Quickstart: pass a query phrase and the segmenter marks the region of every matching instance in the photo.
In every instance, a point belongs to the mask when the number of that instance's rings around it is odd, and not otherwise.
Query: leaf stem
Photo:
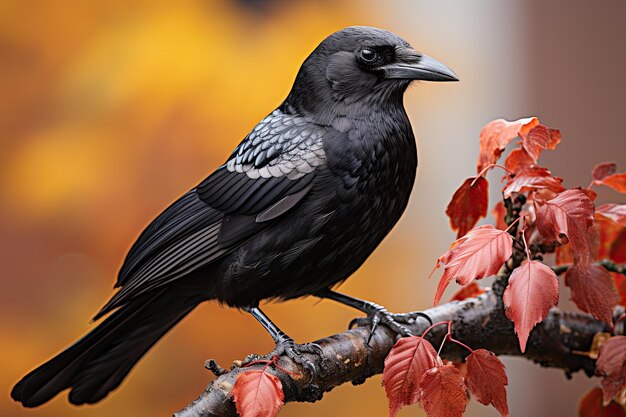
[[[479,178],[483,176],[488,170],[493,168],[496,167],[500,168],[513,175],[514,173],[505,167],[501,165],[497,164],[490,164],[481,171],[475,178],[470,185],[471,188],[477,180]]]
[[[525,219],[526,215],[519,217],[510,224],[504,231],[507,232],[518,222],[523,218]]]
[[[527,260],[530,262],[532,260],[530,252],[525,236],[525,228],[526,227],[522,228],[521,233],[527,256]],[[523,216],[519,219],[524,218],[524,220],[526,216]]]
[[[433,328],[440,325],[446,324],[448,327],[448,333],[450,333],[451,321],[442,321],[433,324],[427,328],[423,333],[422,331],[421,337],[423,337],[424,338],[429,331]]]
[[[474,350],[462,342],[452,337],[451,334],[448,334],[447,339],[454,343],[455,343],[461,346],[467,350],[471,353],[475,352],[474,351]]]

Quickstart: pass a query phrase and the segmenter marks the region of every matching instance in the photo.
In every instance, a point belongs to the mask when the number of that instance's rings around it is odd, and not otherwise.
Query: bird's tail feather
[[[194,308],[201,300],[196,297],[178,294],[175,289],[170,288],[145,295],[121,307],[94,329],[55,357],[32,371],[16,384],[11,393],[12,398],[27,407],[35,407],[48,401],[65,389],[70,388],[69,401],[74,404],[94,403],[99,401],[118,386],[141,357],[168,331]]]

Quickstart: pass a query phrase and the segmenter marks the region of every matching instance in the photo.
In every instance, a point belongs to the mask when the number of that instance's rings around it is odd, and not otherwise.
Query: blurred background
[[[167,205],[221,164],[244,135],[286,97],[301,62],[325,36],[348,25],[374,25],[397,32],[421,51],[440,59],[459,74],[461,83],[416,85],[406,93],[406,104],[418,141],[420,166],[411,204],[398,226],[358,272],[341,287],[342,291],[380,303],[397,312],[430,307],[437,279],[426,279],[436,260],[454,238],[443,212],[453,192],[475,170],[479,128],[492,119],[537,115],[544,124],[561,129],[564,137],[558,150],[544,153],[541,162],[572,186],[588,184],[594,163],[611,159],[626,171],[625,109],[626,75],[626,3],[622,1],[421,1],[233,1],[185,0],[174,2],[100,0],[1,1],[0,6],[0,275],[0,416],[168,416],[196,397],[212,378],[202,365],[210,357],[225,365],[252,352],[265,353],[273,347],[270,339],[252,318],[214,303],[199,307],[144,358],[117,392],[98,405],[78,408],[68,405],[65,394],[37,410],[24,410],[9,398],[10,387],[23,375],[89,330],[89,320],[111,294],[116,274],[127,250],[144,226]],[[507,359],[511,415],[575,415],[577,398],[596,382],[578,374],[569,382],[560,371],[543,369],[522,359]],[[298,342],[310,341],[344,330],[355,313],[334,303],[307,299],[266,306],[268,314]],[[388,410],[379,375],[359,386],[343,385],[316,404],[288,404],[280,416],[333,415],[385,416]],[[466,416],[497,416],[495,410],[472,402]],[[623,197],[609,191],[600,193],[600,202],[625,202]],[[418,407],[405,408],[399,416],[424,415]],[[495,204],[499,173],[490,176]],[[561,295],[562,305],[569,309],[567,289]],[[453,284],[444,298],[458,289]]]

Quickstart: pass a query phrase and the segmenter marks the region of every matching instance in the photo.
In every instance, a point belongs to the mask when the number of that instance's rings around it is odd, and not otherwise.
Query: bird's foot
[[[291,338],[287,336],[283,336],[276,344],[275,348],[268,354],[264,356],[254,355],[249,355],[241,364],[241,366],[245,366],[253,362],[260,361],[260,360],[271,361],[280,356],[285,355],[291,359],[297,364],[301,366],[307,370],[313,379],[317,373],[317,370],[314,362],[304,355],[305,353],[312,354],[322,357],[323,352],[321,346],[315,343],[298,344]]]
[[[269,354],[272,356],[274,355],[279,356],[285,354],[296,363],[302,366],[309,371],[312,377],[316,375],[317,371],[314,363],[307,357],[303,353],[313,354],[321,357],[323,353],[320,345],[313,343],[309,343],[300,345],[296,344],[294,340],[288,337],[283,340],[278,342],[274,350]]]
[[[425,317],[432,325],[432,321],[426,314],[419,312],[400,314],[393,314],[389,312],[383,307],[370,301],[360,299],[328,289],[315,294],[321,298],[330,299],[359,310],[367,314],[367,318],[358,318],[351,321],[349,327],[352,328],[355,324],[360,326],[367,323],[371,324],[371,332],[367,342],[369,346],[377,326],[381,323],[385,325],[398,335],[403,336],[412,336],[412,333],[405,325],[414,323],[418,317]]]
[[[415,322],[419,317],[423,317],[432,324],[432,321],[428,315],[420,312],[415,312],[399,314],[390,313],[383,307],[374,303],[369,303],[367,306],[368,311],[366,311],[369,317],[356,318],[351,321],[349,327],[359,326],[368,322],[371,327],[371,331],[367,341],[368,345],[369,345],[377,327],[381,324],[385,325],[395,333],[402,337],[413,336],[412,332],[404,325],[416,323]]]

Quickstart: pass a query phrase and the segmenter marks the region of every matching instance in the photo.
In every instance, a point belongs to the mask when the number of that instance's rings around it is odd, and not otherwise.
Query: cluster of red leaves
[[[595,185],[606,185],[620,192],[626,192],[626,173],[618,173],[615,164],[603,163],[596,166],[592,173],[592,182],[588,188],[565,189],[560,178],[553,176],[549,170],[536,165],[542,150],[554,149],[561,141],[560,132],[540,124],[537,118],[527,118],[511,122],[499,119],[487,124],[480,132],[480,152],[477,165],[477,177],[468,178],[454,195],[446,211],[451,221],[451,228],[458,231],[457,240],[449,251],[439,258],[436,267],[443,265],[444,269],[435,297],[435,305],[439,302],[445,289],[453,278],[460,286],[493,275],[509,260],[513,251],[513,242],[528,241],[534,253],[528,252],[527,259],[512,272],[504,297],[508,317],[513,320],[523,352],[531,329],[545,318],[550,308],[558,303],[558,281],[552,269],[532,257],[556,250],[558,264],[572,264],[565,275],[565,283],[571,289],[573,302],[582,310],[611,325],[613,307],[626,296],[623,290],[626,285],[623,278],[613,276],[603,267],[592,263],[603,258],[619,262],[618,256],[626,246],[626,205],[606,204],[595,207],[594,202],[596,195],[590,188]],[[486,215],[488,203],[487,182],[483,175],[494,166],[508,144],[516,137],[520,138],[518,145],[506,158],[504,166],[508,174],[504,177],[503,198],[510,202],[520,196],[524,197],[520,216],[524,218],[524,227],[510,228],[517,219],[504,219],[507,211],[503,202],[499,202],[494,209],[497,228],[486,226],[475,227],[478,220]]]
[[[438,323],[426,330],[422,336],[413,336],[400,339],[393,347],[386,359],[383,375],[383,382],[389,403],[390,416],[395,417],[400,409],[404,406],[420,402],[429,417],[460,417],[465,410],[468,400],[468,390],[481,404],[492,405],[505,417],[509,416],[506,394],[507,377],[502,362],[492,353],[483,349],[473,350],[451,337],[450,322]],[[467,367],[459,368],[450,363],[445,364],[429,341],[424,338],[433,326],[448,324],[448,332],[443,340],[457,343],[470,351],[466,359]]]
[[[565,284],[571,291],[571,298],[577,307],[612,326],[614,306],[626,303],[626,276],[609,271],[597,261],[626,262],[626,205],[606,204],[596,206],[593,186],[605,186],[626,194],[626,173],[618,173],[614,163],[602,163],[593,168],[591,185],[567,190],[562,184],[562,179],[555,176],[547,169],[536,165],[542,150],[554,150],[561,140],[560,132],[540,124],[536,117],[511,122],[500,119],[487,124],[480,132],[480,150],[476,169],[478,176],[467,178],[455,193],[446,210],[452,229],[457,232],[457,239],[448,251],[439,258],[435,269],[443,266],[444,270],[435,295],[435,304],[439,303],[444,291],[452,280],[464,286],[454,299],[477,295],[481,290],[474,280],[496,275],[505,264],[511,273],[503,297],[507,317],[512,320],[520,343],[520,350],[524,352],[532,329],[546,317],[550,309],[558,303],[559,295],[557,277],[553,269],[542,262],[543,255],[556,252],[557,265],[567,265]],[[601,348],[597,369],[602,378],[605,405],[626,389],[626,337],[613,337]],[[508,171],[503,180],[503,201],[498,202],[493,210],[496,226],[476,226],[480,218],[487,216],[489,184],[484,174],[495,166]],[[520,140],[506,158],[503,166],[495,165],[505,149],[517,136]]]

